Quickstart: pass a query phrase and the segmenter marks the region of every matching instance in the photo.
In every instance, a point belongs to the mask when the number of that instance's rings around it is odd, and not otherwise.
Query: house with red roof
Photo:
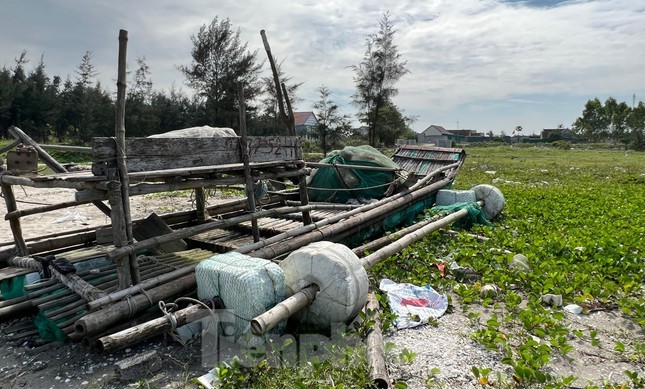
[[[296,134],[303,138],[308,138],[313,135],[315,129],[318,124],[318,121],[314,113],[310,111],[306,112],[294,112]]]

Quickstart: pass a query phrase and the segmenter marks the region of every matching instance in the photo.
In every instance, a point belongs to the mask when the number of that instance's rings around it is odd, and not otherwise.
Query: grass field
[[[512,376],[495,378],[485,366],[468,367],[483,387],[510,388],[547,387],[566,388],[576,381],[576,376],[558,377],[549,374],[547,366],[554,358],[572,358],[572,339],[585,339],[590,345],[599,346],[596,331],[582,330],[566,323],[563,310],[540,303],[543,294],[561,294],[565,304],[576,304],[584,308],[583,314],[597,310],[611,310],[628,317],[642,329],[645,325],[645,288],[645,154],[620,151],[566,150],[500,147],[496,148],[468,148],[466,162],[454,185],[454,189],[467,189],[477,184],[493,184],[506,196],[506,208],[493,227],[476,226],[469,232],[491,238],[482,243],[463,232],[456,238],[446,234],[435,233],[372,269],[374,283],[384,277],[420,285],[429,285],[456,298],[463,311],[473,322],[471,337],[483,346],[504,355],[502,362],[512,368]],[[366,365],[361,348],[337,350],[343,358],[282,369],[259,367],[253,369],[225,368],[221,377],[228,385],[243,382],[251,387],[265,387],[269,381],[271,387],[290,386],[305,387],[316,382],[333,382],[344,387],[363,387],[366,383]],[[620,359],[641,367],[645,364],[645,337],[626,340],[617,337],[613,344],[605,345]],[[449,276],[443,279],[435,265],[449,255],[460,265],[473,268],[481,277],[477,283],[461,283]],[[606,382],[591,383],[577,382],[576,387],[628,388],[645,385],[645,380],[634,371],[619,371],[621,384]],[[531,271],[509,268],[514,253],[522,253],[529,259]],[[480,295],[480,289],[484,284],[495,284],[501,291],[495,295]],[[482,318],[478,312],[483,306],[491,309],[494,315]],[[395,356],[399,360],[414,358],[408,354]],[[429,387],[443,387],[438,383],[428,380]],[[406,387],[405,383],[399,381],[396,387]]]
[[[540,297],[546,293],[562,295],[565,304],[574,303],[584,308],[583,314],[596,310],[615,310],[626,314],[642,329],[645,325],[645,154],[619,151],[559,150],[540,148],[467,148],[467,160],[454,185],[454,189],[467,189],[477,184],[493,184],[505,194],[507,206],[500,218],[494,221],[494,227],[476,226],[469,232],[489,237],[488,241],[480,242],[464,234],[456,239],[444,234],[434,234],[373,271],[377,278],[387,277],[420,285],[432,285],[446,292],[454,292],[467,310],[470,305],[494,307],[495,315],[482,323],[471,337],[488,348],[506,354],[505,363],[513,367],[518,388],[529,384],[565,386],[569,384],[544,373],[544,368],[554,356],[569,354],[571,336],[586,337],[595,344],[594,333],[584,333],[564,324],[562,311],[540,304]],[[427,270],[450,254],[459,265],[470,267],[481,275],[481,280],[472,284],[460,283]],[[617,340],[612,347],[624,358],[642,366],[645,361],[645,337],[626,343]],[[532,269],[526,272],[508,268],[514,253],[525,254]],[[500,294],[480,296],[480,287],[492,283],[500,288]],[[625,381],[636,386],[645,382],[628,370]],[[540,346],[537,337],[550,347]],[[478,315],[472,313],[473,321],[479,320]],[[499,250],[507,250],[512,254],[503,254]]]

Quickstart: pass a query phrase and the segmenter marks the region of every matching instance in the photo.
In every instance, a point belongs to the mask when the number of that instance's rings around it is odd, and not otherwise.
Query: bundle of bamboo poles
[[[213,255],[209,250],[195,249],[185,252],[166,254],[155,257],[140,257],[138,261],[142,282],[129,290],[127,294],[117,290],[118,282],[115,265],[111,264],[100,268],[78,272],[73,275],[77,284],[82,284],[85,290],[101,291],[100,294],[87,293],[84,297],[80,290],[74,290],[65,284],[69,280],[58,278],[53,278],[24,288],[28,293],[24,296],[0,302],[0,322],[35,312],[40,312],[43,319],[51,324],[51,329],[61,338],[69,337],[74,340],[79,340],[86,336],[102,334],[109,330],[115,331],[118,324],[137,315],[142,311],[156,304],[161,300],[174,296],[192,294],[195,288],[194,269],[196,263]],[[91,331],[76,334],[76,322],[92,321],[92,318],[99,318],[92,323]],[[131,296],[135,291],[135,287],[140,294]]]

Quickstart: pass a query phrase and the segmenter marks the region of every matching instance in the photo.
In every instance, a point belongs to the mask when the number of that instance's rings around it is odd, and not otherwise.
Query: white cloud
[[[126,28],[130,34],[128,53],[131,65],[138,56],[146,56],[156,88],[182,85],[183,78],[174,65],[190,63],[190,35],[217,16],[229,19],[261,59],[266,58],[258,30],[266,29],[274,55],[284,62],[282,69],[296,81],[305,81],[300,92],[305,101],[299,108],[308,110],[317,97],[316,89],[324,84],[334,91],[340,103],[347,104],[353,91],[353,74],[347,66],[359,63],[363,55],[365,36],[376,31],[382,14],[389,11],[397,29],[396,42],[411,72],[397,84],[400,92],[394,101],[409,114],[420,115],[419,123],[437,120],[473,122],[467,126],[485,129],[509,127],[517,121],[526,120],[525,127],[552,126],[551,119],[569,124],[580,113],[584,100],[568,107],[568,113],[554,111],[553,104],[526,104],[530,101],[548,101],[559,95],[558,101],[596,97],[642,95],[645,91],[645,80],[642,76],[642,67],[645,62],[645,5],[642,0],[571,1],[552,7],[533,7],[524,2],[511,3],[494,0],[429,1],[387,0],[375,3],[364,0],[349,2],[335,0],[323,2],[308,0],[292,4],[274,1],[194,1],[147,0],[132,2],[121,0],[93,2],[91,6],[80,0],[12,2],[7,9],[14,16],[0,27],[0,63],[9,66],[23,48],[29,49],[32,59],[45,52],[48,72],[61,75],[72,74],[85,50],[94,50],[95,64],[102,75],[104,85],[112,86],[115,77],[118,28]],[[499,117],[493,118],[484,114],[491,106]],[[534,109],[521,116],[517,105]]]

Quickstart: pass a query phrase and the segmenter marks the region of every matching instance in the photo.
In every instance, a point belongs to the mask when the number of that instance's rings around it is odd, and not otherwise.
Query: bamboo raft
[[[44,278],[38,283],[24,286],[25,295],[0,301],[0,321],[36,315],[35,326],[20,320],[9,328],[18,332],[16,339],[37,334],[47,339],[81,341],[102,351],[112,351],[132,342],[133,336],[109,336],[133,330],[138,322],[148,323],[142,333],[149,337],[169,328],[160,312],[147,309],[162,301],[196,294],[195,268],[198,262],[217,253],[235,251],[255,257],[278,261],[289,253],[312,242],[324,240],[352,244],[356,255],[384,247],[384,253],[397,252],[392,236],[384,237],[389,219],[431,202],[438,191],[451,185],[466,156],[462,149],[413,146],[402,146],[391,157],[407,174],[407,181],[387,197],[370,204],[348,205],[309,202],[306,179],[312,169],[325,164],[305,162],[299,137],[293,136],[250,137],[246,134],[243,89],[239,87],[241,136],[221,138],[126,138],[123,121],[125,88],[125,33],[121,31],[120,38],[116,136],[112,138],[94,138],[91,148],[74,148],[92,154],[92,171],[70,172],[20,129],[12,126],[8,132],[17,140],[0,153],[21,144],[29,146],[54,173],[49,175],[22,174],[9,171],[0,173],[0,183],[7,210],[5,216],[14,237],[13,242],[0,243],[0,282],[12,282],[29,273],[42,272]],[[111,219],[110,225],[24,239],[21,227],[21,218],[90,203],[95,205]],[[171,190],[193,190],[196,200],[194,210],[131,220],[129,197]],[[58,204],[19,209],[14,194],[15,186],[39,188],[68,188],[76,190],[72,199]],[[236,184],[244,185],[247,197],[207,206],[207,189]],[[254,193],[254,183],[270,180],[294,183],[294,188],[273,190],[260,202]],[[175,313],[182,324],[197,308],[193,306]],[[433,227],[420,224],[401,230],[411,234]],[[380,169],[372,166],[333,165],[337,169]],[[372,255],[364,258],[366,268],[384,258]],[[51,254],[67,262],[50,264]],[[65,263],[75,265],[76,271],[65,272]],[[316,292],[302,290],[310,302]]]
[[[382,221],[387,217],[429,197],[452,182],[465,157],[463,150],[405,146],[396,151],[392,158],[407,170],[414,183],[376,204],[356,206],[302,202],[301,190],[271,192],[261,211],[248,212],[248,197],[209,207],[198,203],[193,211],[162,215],[153,219],[152,229],[161,225],[167,234],[155,237],[142,236],[128,242],[123,224],[125,218],[119,194],[110,193],[123,184],[118,180],[109,180],[104,161],[96,162],[91,172],[58,173],[53,175],[28,177],[4,173],[0,178],[7,207],[5,218],[9,220],[15,238],[14,247],[0,250],[0,259],[6,266],[0,269],[0,281],[11,279],[34,271],[33,266],[25,266],[24,259],[54,253],[66,257],[72,264],[106,257],[108,264],[91,271],[78,272],[81,278],[107,294],[131,286],[132,280],[124,287],[122,278],[132,267],[125,261],[119,261],[124,252],[147,255],[137,260],[138,283],[179,268],[194,266],[195,261],[219,253],[233,250],[268,259],[276,259],[310,242],[322,239],[341,242],[350,236],[370,231],[372,236],[383,235]],[[148,170],[143,162],[129,170],[129,196],[157,192],[168,189],[168,177],[172,177],[174,187],[193,187],[197,192],[229,182],[244,181],[243,162],[233,169],[232,164],[167,168],[165,163],[182,149],[193,150],[196,145],[190,141],[154,139],[172,151],[154,158],[137,151],[138,160],[152,159],[156,169]],[[69,338],[73,340],[94,339],[98,335],[82,336],[75,333],[74,324],[88,312],[84,306],[92,299],[78,294],[59,280],[52,279],[30,287],[27,296],[0,302],[0,319],[5,320],[36,312],[53,322],[60,332],[57,338]],[[38,240],[22,240],[19,221],[21,217],[106,199],[111,208],[112,225],[57,234]],[[77,189],[74,201],[22,210],[12,200],[12,188],[16,185],[27,185],[35,188],[70,187]],[[268,167],[281,166],[282,175],[290,171],[303,182],[308,168],[300,159],[285,161],[269,161]],[[158,247],[183,238],[186,250],[163,254]],[[112,234],[111,243],[99,245],[95,242],[108,226]],[[126,141],[136,150],[139,142],[145,143],[145,150],[153,149],[149,139],[131,138]],[[106,140],[94,140],[99,150],[97,160],[103,159]],[[16,127],[11,131],[25,143],[32,141]],[[256,178],[266,173],[258,172],[268,164],[261,160],[254,168]],[[136,220],[131,222],[135,231],[150,221]],[[301,152],[295,139],[294,155],[299,157]],[[253,142],[273,143],[276,137]],[[223,144],[230,145],[238,139],[226,139]],[[121,320],[131,324],[132,314]],[[210,158],[219,158],[215,151]],[[105,275],[97,278],[96,271]],[[55,292],[56,299],[48,295]]]

